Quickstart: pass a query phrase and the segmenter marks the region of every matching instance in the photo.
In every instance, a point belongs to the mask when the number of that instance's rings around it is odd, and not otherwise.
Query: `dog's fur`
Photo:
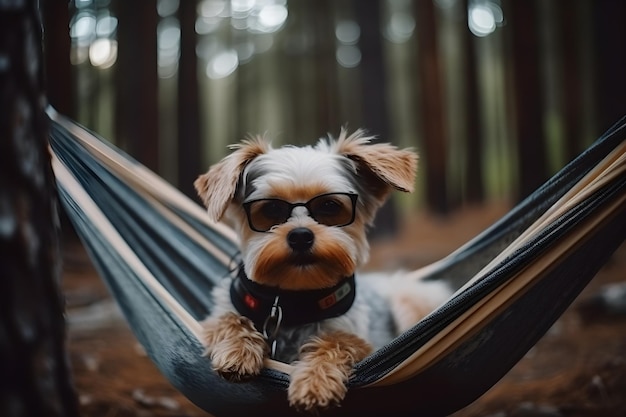
[[[239,233],[245,277],[261,285],[291,291],[311,290],[332,287],[365,263],[369,252],[366,231],[377,211],[393,189],[412,192],[418,156],[410,150],[402,150],[385,143],[374,143],[360,130],[350,135],[343,129],[338,139],[322,139],[314,146],[273,148],[263,137],[254,137],[232,147],[234,151],[196,180],[195,186],[206,207],[210,218],[216,222],[226,216]],[[300,410],[315,411],[338,404],[346,394],[346,384],[354,365],[393,337],[416,323],[450,295],[450,289],[443,284],[417,281],[400,272],[392,277],[358,275],[356,299],[350,309],[340,316],[297,326],[280,326],[276,338],[276,350],[274,358],[294,365],[288,392],[289,403]],[[268,342],[251,320],[239,314],[230,298],[231,279],[225,279],[214,291],[215,308],[204,323],[206,351],[216,372],[231,380],[240,380],[259,374],[269,353]],[[274,226],[267,234],[251,230],[242,206],[244,202],[262,198],[278,198],[291,203],[305,202],[318,195],[333,192],[358,193],[355,221],[342,227],[324,225],[316,222],[304,207],[295,207],[286,223]],[[314,242],[307,252],[309,261],[305,264],[294,260],[294,250],[287,241],[287,234],[295,228],[307,228],[314,234]]]

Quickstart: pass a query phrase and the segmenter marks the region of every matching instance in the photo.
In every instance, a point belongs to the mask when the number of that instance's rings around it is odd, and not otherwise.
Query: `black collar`
[[[252,320],[259,331],[263,331],[264,323],[272,313],[272,307],[279,306],[282,311],[282,326],[296,326],[310,323],[339,316],[347,312],[352,305],[355,298],[355,280],[354,275],[344,278],[336,285],[330,288],[315,290],[284,290],[276,287],[258,284],[247,277],[242,264],[237,275],[233,280],[230,289],[231,301],[240,314]]]

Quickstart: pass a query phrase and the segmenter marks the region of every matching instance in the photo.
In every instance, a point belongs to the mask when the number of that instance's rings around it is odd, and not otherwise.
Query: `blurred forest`
[[[194,178],[227,153],[227,146],[251,133],[268,133],[276,143],[306,144],[328,133],[337,135],[341,126],[362,127],[386,141],[416,148],[421,155],[417,194],[396,197],[400,210],[423,209],[442,215],[462,206],[489,201],[520,201],[626,113],[626,2],[619,0],[416,0],[141,0],[74,0],[67,2],[43,1],[48,94],[52,106],[108,139],[190,195]]]

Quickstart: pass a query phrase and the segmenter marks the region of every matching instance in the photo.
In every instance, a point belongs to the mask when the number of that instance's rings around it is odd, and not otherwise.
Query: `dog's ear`
[[[219,221],[225,213],[227,207],[234,197],[241,176],[246,166],[256,157],[269,151],[270,147],[269,143],[262,137],[256,136],[243,141],[239,144],[230,146],[235,151],[219,162],[210,167],[207,173],[200,176],[195,180],[194,185],[197,192],[207,209],[209,217],[214,221]]]
[[[363,179],[373,195],[379,199],[383,199],[393,189],[405,192],[412,192],[414,188],[414,182],[417,169],[418,155],[410,149],[400,149],[388,143],[370,143],[373,138],[364,135],[364,131],[359,130],[348,136],[346,130],[342,129],[340,136],[335,144],[337,152],[355,162],[357,166],[357,174]]]

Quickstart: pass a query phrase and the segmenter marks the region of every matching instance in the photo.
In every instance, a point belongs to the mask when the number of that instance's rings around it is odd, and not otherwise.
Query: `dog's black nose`
[[[301,252],[305,251],[311,248],[313,244],[314,240],[314,234],[310,229],[302,227],[298,227],[290,231],[287,236],[287,240],[289,245],[293,250]]]

